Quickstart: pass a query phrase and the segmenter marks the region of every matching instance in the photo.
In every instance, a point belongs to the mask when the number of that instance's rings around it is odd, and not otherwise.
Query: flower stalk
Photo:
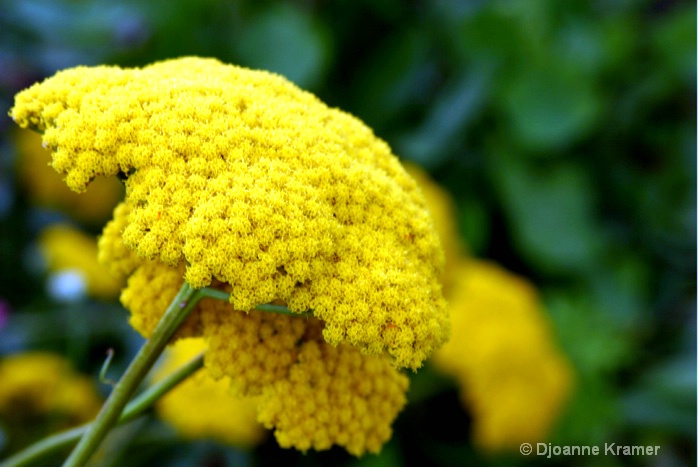
[[[229,293],[211,288],[194,289],[185,283],[176,297],[172,301],[151,337],[142,347],[112,392],[95,421],[65,431],[43,439],[0,463],[0,467],[20,467],[32,465],[38,460],[80,441],[63,466],[81,466],[86,464],[108,432],[113,426],[128,423],[144,413],[161,397],[185,379],[203,367],[203,354],[199,355],[170,375],[147,389],[132,401],[126,404],[170,340],[177,329],[202,298],[229,301]],[[260,311],[292,315],[310,316],[313,312],[296,313],[281,305],[260,304],[255,309]],[[111,359],[110,354],[101,371],[100,378],[104,379],[105,370]]]
[[[120,425],[130,422],[145,412],[161,397],[191,375],[203,367],[203,354],[200,354],[161,381],[150,387],[129,403],[119,418],[117,424]],[[0,463],[0,467],[21,467],[33,465],[40,460],[53,453],[70,446],[78,441],[88,430],[92,426],[92,422],[70,429],[46,438],[30,446]]]
[[[185,283],[167,309],[152,335],[143,345],[120,380],[116,385],[95,420],[90,426],[78,444],[64,464],[64,467],[76,467],[85,465],[91,456],[112,427],[116,424],[125,407],[142,381],[178,328],[202,297],[197,291]]]

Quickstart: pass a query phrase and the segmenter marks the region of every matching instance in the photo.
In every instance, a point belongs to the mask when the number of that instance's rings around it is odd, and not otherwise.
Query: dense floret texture
[[[324,323],[324,339],[331,344],[349,343],[375,355],[388,350],[397,366],[416,368],[448,337],[448,318],[438,279],[444,259],[422,195],[385,143],[356,118],[328,106],[277,75],[224,64],[211,59],[185,58],[161,62],[137,70],[105,66],[68,69],[18,94],[11,115],[21,127],[33,127],[43,132],[43,143],[54,151],[52,164],[73,190],[82,191],[97,176],[122,174],[126,179],[126,199],[117,211],[118,228],[107,226],[101,246],[101,257],[128,275],[146,259],[174,267],[185,265],[184,277],[195,289],[220,282],[231,285],[233,308],[244,311],[276,300],[299,312],[311,309]]]

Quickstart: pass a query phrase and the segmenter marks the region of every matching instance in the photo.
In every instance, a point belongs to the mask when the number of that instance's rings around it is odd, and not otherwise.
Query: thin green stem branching
[[[118,420],[124,408],[179,326],[202,297],[189,284],[185,283],[169,306],[150,337],[141,348],[120,380],[116,385],[94,421],[64,464],[64,467],[79,467],[84,466],[112,427]]]
[[[132,402],[127,404],[144,378],[182,323],[203,297],[230,302],[230,293],[211,288],[194,289],[185,283],[167,309],[150,337],[143,345],[113,389],[96,418],[93,422],[49,437],[31,446],[23,451],[0,463],[0,467],[17,467],[29,465],[39,458],[66,447],[80,440],[63,467],[80,467],[85,465],[109,431],[114,425],[128,422],[140,415],[152,405],[162,395],[202,366],[202,356],[196,359],[164,380],[148,389]],[[262,304],[255,307],[258,311],[297,316],[312,316],[313,311],[295,312],[282,305]],[[101,380],[105,380],[105,374],[112,356],[110,353],[100,373]]]
[[[99,382],[107,384],[114,386],[116,383],[112,380],[106,377],[106,373],[110,365],[114,355],[114,351],[111,347],[107,351],[107,357],[104,363],[99,374]]]
[[[260,304],[253,309],[257,310],[279,314],[298,316],[312,316],[313,312],[314,311],[310,310],[303,312],[294,312],[284,305],[266,304]],[[207,287],[199,290],[203,297],[224,301],[230,301],[230,294],[224,291]]]
[[[129,403],[119,418],[117,424],[121,425],[129,422],[140,416],[150,409],[157,400],[173,388],[198,370],[203,367],[203,353],[202,353],[162,380],[154,384]],[[48,437],[32,445],[0,463],[0,467],[21,467],[30,466],[51,455],[74,444],[87,432],[92,424],[88,423]]]

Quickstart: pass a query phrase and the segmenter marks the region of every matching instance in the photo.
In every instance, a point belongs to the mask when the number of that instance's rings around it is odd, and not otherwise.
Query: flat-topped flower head
[[[18,94],[10,114],[20,126],[41,130],[44,144],[53,150],[52,164],[73,190],[82,191],[97,176],[121,175],[126,178],[126,198],[119,210],[118,229],[107,227],[101,246],[101,257],[129,274],[146,260],[174,267],[185,266],[184,277],[195,288],[219,284],[229,284],[233,309],[247,311],[262,303],[278,301],[297,313],[311,309],[324,324],[323,337],[330,344],[348,343],[374,355],[388,351],[397,366],[415,369],[448,338],[448,318],[439,280],[444,258],[421,192],[387,145],[358,119],[326,105],[278,75],[222,64],[214,59],[184,58],[161,62],[137,70],[107,66],[79,67],[64,71]]]
[[[258,420],[273,430],[281,446],[307,450],[343,446],[354,455],[378,451],[391,435],[391,424],[404,405],[408,380],[400,368],[417,369],[449,336],[449,320],[440,285],[444,256],[422,193],[387,145],[358,119],[326,105],[279,76],[220,63],[214,59],[184,58],[157,63],[137,70],[112,67],[82,67],[66,70],[18,94],[10,114],[21,127],[32,127],[42,132],[44,145],[53,150],[52,164],[74,191],[82,192],[94,177],[118,175],[126,185],[125,200],[116,208],[99,241],[99,259],[128,280],[120,300],[132,312],[131,325],[148,337],[185,280],[194,288],[211,287],[230,294],[230,304],[209,298],[202,300],[178,331],[177,337],[203,337],[206,343],[205,366],[213,378],[230,378],[233,393],[259,397]],[[308,316],[271,315],[253,309],[269,302]]]

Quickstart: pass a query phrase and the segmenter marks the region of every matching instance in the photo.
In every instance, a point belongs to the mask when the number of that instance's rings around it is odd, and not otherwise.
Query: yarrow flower
[[[410,166],[409,171],[423,189],[445,248],[450,247],[452,261],[444,279],[453,328],[451,339],[432,356],[431,364],[457,381],[463,403],[472,416],[475,442],[480,448],[490,451],[516,449],[524,442],[534,443],[544,441],[571,393],[573,376],[570,364],[557,347],[535,288],[523,278],[515,275],[494,263],[467,257],[459,251],[459,240],[449,195],[417,166]]]
[[[454,293],[449,296],[454,337],[433,355],[432,361],[437,368],[454,377],[459,384],[463,403],[474,416],[474,437],[478,446],[489,451],[517,449],[524,442],[534,443],[545,441],[572,390],[572,371],[569,363],[554,343],[551,331],[534,287],[525,280],[492,263],[476,260],[466,260],[458,267]]]
[[[354,453],[377,452],[390,435],[390,425],[405,402],[406,379],[399,368],[417,369],[449,336],[449,319],[439,280],[445,259],[421,192],[385,143],[356,118],[326,105],[277,75],[223,64],[215,60],[190,57],[160,62],[137,70],[107,66],[68,69],[18,94],[10,114],[21,127],[32,127],[43,133],[43,144],[53,150],[52,164],[72,189],[81,193],[96,176],[120,175],[125,180],[126,197],[103,232],[99,245],[101,260],[129,279],[121,300],[132,313],[131,325],[148,336],[185,279],[193,288],[212,287],[230,293],[230,304],[204,299],[179,331],[179,337],[203,336],[208,343],[205,364],[214,377],[230,377],[236,393],[262,397],[259,415],[284,447],[325,449],[336,443]],[[313,318],[261,315],[256,305],[277,303],[298,314],[313,309]]]

